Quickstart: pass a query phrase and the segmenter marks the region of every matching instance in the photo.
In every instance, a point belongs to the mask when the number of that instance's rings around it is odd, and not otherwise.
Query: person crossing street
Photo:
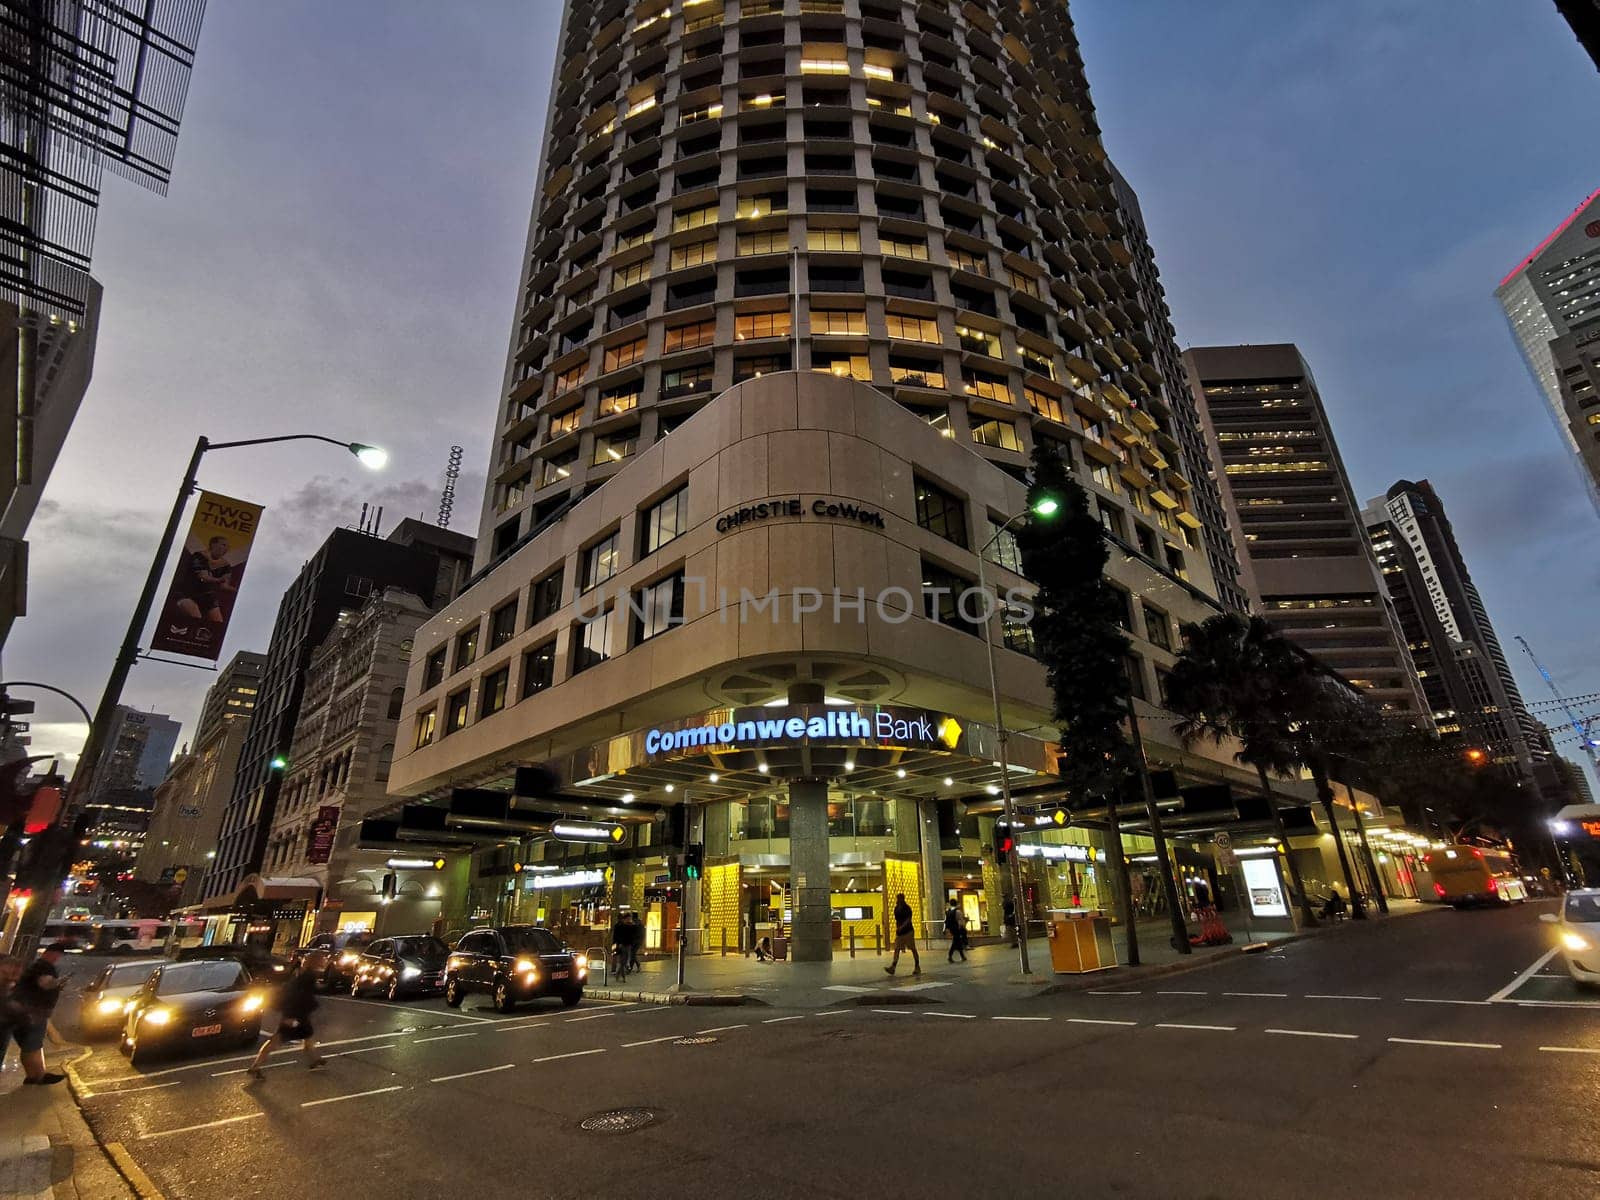
[[[895,938],[891,963],[884,969],[888,975],[894,975],[902,951],[909,949],[914,963],[913,975],[921,975],[920,960],[915,943],[915,928],[913,911],[907,902],[904,893],[897,893],[894,907],[892,911],[895,923]]]
[[[967,962],[966,948],[968,939],[966,921],[957,901],[952,898],[944,918],[944,927],[950,940],[950,946],[947,956],[947,962],[953,962],[955,955],[959,953],[962,962]]]

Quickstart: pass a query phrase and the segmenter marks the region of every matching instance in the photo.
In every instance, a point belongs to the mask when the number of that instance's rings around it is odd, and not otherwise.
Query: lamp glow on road
[[[1060,508],[1060,503],[1055,497],[1045,496],[1032,506],[1032,512],[1038,517],[1049,517],[1055,514]]]
[[[374,470],[381,470],[387,465],[389,458],[388,452],[382,448],[360,443],[351,443],[348,448],[366,468]]]

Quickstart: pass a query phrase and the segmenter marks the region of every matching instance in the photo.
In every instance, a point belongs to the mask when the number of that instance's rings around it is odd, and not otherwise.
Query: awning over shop
[[[220,912],[254,904],[259,901],[296,900],[314,901],[320,896],[321,886],[316,879],[301,877],[266,877],[253,874],[246,877],[235,891],[215,898],[203,905],[207,912]]]

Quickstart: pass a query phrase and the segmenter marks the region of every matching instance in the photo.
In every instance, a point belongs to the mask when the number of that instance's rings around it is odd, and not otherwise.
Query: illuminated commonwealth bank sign
[[[847,706],[793,705],[777,707],[722,709],[644,731],[642,748],[646,761],[755,749],[812,746],[878,747],[956,751],[962,746],[965,729],[953,716],[928,710],[880,706]]]

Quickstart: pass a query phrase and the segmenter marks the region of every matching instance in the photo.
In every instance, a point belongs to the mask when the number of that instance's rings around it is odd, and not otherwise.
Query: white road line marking
[[[1356,1040],[1360,1035],[1349,1033],[1345,1033],[1277,1028],[1268,1028],[1263,1032],[1271,1034],[1343,1040]]]
[[[450,1040],[469,1037],[476,1036],[476,1031],[446,1035],[439,1035],[415,1039],[413,1044],[421,1044],[443,1040]]]
[[[606,1051],[602,1048],[571,1052],[538,1058],[532,1061],[536,1064],[570,1058],[598,1054]]]
[[[952,1018],[961,1019],[976,1019],[976,1014],[953,1013],[949,1012],[930,1011],[923,1014],[927,1016],[934,1017]]]
[[[494,1032],[514,1032],[547,1027],[549,1023],[548,1021],[541,1021],[536,1023],[512,1025],[497,1025]]]
[[[327,999],[337,1002],[358,1004],[380,1008],[394,1012],[412,1012],[436,1017],[441,1016],[478,1023],[493,1023],[491,1018],[474,1017],[451,1011],[447,1008],[442,1010],[417,1008],[384,1002],[371,1001],[348,996],[328,996]]]
[[[1600,1048],[1571,1047],[1567,1046],[1540,1046],[1539,1051],[1547,1052],[1586,1054],[1600,1054]]]
[[[1079,1023],[1097,1025],[1122,1026],[1136,1026],[1138,1022],[1130,1020],[1121,1020],[1078,1018],[1068,1018],[1068,1023]]]
[[[404,1090],[405,1085],[393,1085],[393,1086],[355,1093],[303,1102],[300,1107],[310,1107],[392,1092],[398,1090]]]
[[[710,1034],[739,1029],[747,1027],[747,1024],[742,1023],[710,1028],[696,1031],[696,1034]]]
[[[1286,993],[1245,992],[1223,991],[1222,995],[1228,997],[1271,998],[1288,998]]]
[[[849,1009],[842,1009],[840,1010],[829,1010],[818,1012],[812,1015],[820,1017],[824,1016],[837,1015],[849,1012]]]
[[[761,1023],[777,1023],[801,1019],[804,1019],[805,1014],[794,1015],[765,1019]]]
[[[1136,995],[1141,994],[1140,990],[1098,989],[1085,989],[1089,994],[1104,995]]]
[[[1036,1022],[1046,1022],[1052,1019],[1046,1016],[996,1016],[990,1019],[1001,1021]]]
[[[590,1020],[613,1016],[618,1014],[611,1012],[600,1012],[579,1016],[567,1017],[563,1019],[568,1023]]]
[[[165,1083],[155,1084],[139,1087],[122,1089],[105,1093],[85,1091],[86,1098],[92,1098],[102,1096],[117,1096],[177,1086],[179,1082],[174,1080]]]
[[[385,1045],[366,1047],[353,1050],[343,1051],[323,1056],[327,1058],[333,1058],[393,1048],[394,1048],[400,1043],[390,1043]]]
[[[152,1071],[106,1079],[84,1080],[97,1090],[102,1087],[119,1083],[141,1081],[173,1074],[205,1069],[228,1063],[249,1062],[255,1058],[254,1053],[242,1055],[218,1058]],[[399,1037],[399,1033],[388,1033],[320,1042],[321,1048]],[[278,1049],[272,1052],[273,1056],[303,1053],[299,1047],[292,1046]]]
[[[1157,1023],[1155,1027],[1160,1028],[1207,1031],[1225,1031],[1230,1032],[1237,1031],[1237,1027],[1222,1025],[1175,1023]]]
[[[204,1123],[174,1129],[142,1134],[140,1140],[147,1140],[191,1132],[262,1117],[266,1115],[263,1111],[244,1114],[220,1119]]]
[[[1475,1006],[1488,1006],[1491,1002],[1487,1000],[1471,1000],[1428,998],[1417,998],[1405,997],[1403,1002]]]
[[[623,1044],[623,1048],[631,1048],[652,1045],[675,1040],[684,1035],[676,1034],[651,1039]]]
[[[1488,1002],[1494,1002],[1502,1000],[1513,992],[1531,977],[1536,974],[1550,961],[1555,957],[1558,952],[1559,948],[1553,947],[1544,954],[1530,967],[1519,975],[1508,984],[1488,998]]]
[[[1368,1001],[1379,1001],[1382,997],[1367,995],[1329,994],[1306,994],[1305,998],[1310,999],[1343,1000]]]
[[[1155,994],[1160,995],[1183,995],[1196,996],[1207,995],[1208,993],[1204,991],[1192,990],[1157,990]]]
[[[1600,1001],[1562,1001],[1506,1000],[1498,1003],[1512,1004],[1518,1007],[1585,1009],[1600,1008]]]
[[[907,1009],[872,1009],[871,1012],[887,1015],[920,1015]]]
[[[1386,1040],[1391,1043],[1443,1047],[1498,1050],[1502,1048],[1502,1044],[1494,1043],[1488,1043],[1390,1037]]]
[[[511,1069],[517,1064],[511,1063],[467,1072],[430,1078],[430,1082],[438,1083]]]

